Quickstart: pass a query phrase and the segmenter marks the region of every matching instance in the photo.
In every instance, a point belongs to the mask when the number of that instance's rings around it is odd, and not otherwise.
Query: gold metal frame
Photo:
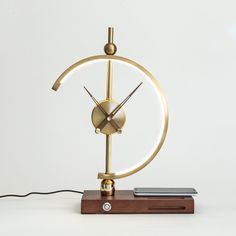
[[[98,179],[117,179],[129,176],[141,170],[153,160],[161,148],[164,142],[167,133],[168,125],[168,110],[166,100],[159,84],[153,75],[145,68],[141,65],[127,58],[122,57],[113,55],[97,55],[95,56],[87,57],[75,63],[65,70],[59,77],[55,82],[52,88],[53,90],[57,91],[62,83],[64,82],[67,76],[75,70],[82,65],[95,61],[103,61],[101,60],[110,61],[119,61],[130,65],[136,68],[145,75],[145,78],[147,78],[151,81],[160,97],[161,102],[163,111],[163,122],[160,139],[156,145],[153,151],[149,156],[139,163],[133,167],[129,168],[129,169],[113,173],[98,173]]]

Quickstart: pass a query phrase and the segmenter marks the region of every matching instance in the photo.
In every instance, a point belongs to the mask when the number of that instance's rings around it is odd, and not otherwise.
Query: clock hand
[[[84,85],[84,88],[89,95],[92,99],[94,102],[102,112],[105,116],[109,115],[107,113],[100,104],[95,98]]]
[[[89,91],[84,85],[84,88],[89,95],[92,99],[94,102],[105,116],[107,117],[109,116],[108,114],[101,105],[96,99]],[[116,130],[117,131],[120,133],[121,133],[121,129],[120,128],[116,123],[115,121],[111,119],[110,122],[111,124]],[[95,132],[98,133],[99,133],[101,129],[97,128],[96,128]]]
[[[121,109],[130,98],[137,90],[143,83],[142,81],[127,97],[113,110],[109,116],[112,118],[117,112]],[[111,116],[112,114],[112,117]]]
[[[107,116],[106,117],[97,127],[98,129],[102,130],[106,125],[106,124],[110,122],[115,115],[124,105],[136,91],[142,84],[144,82],[141,82],[126,98],[115,108],[114,108],[112,112]]]

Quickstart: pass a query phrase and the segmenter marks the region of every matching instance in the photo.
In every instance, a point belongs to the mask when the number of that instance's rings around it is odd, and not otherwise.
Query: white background
[[[59,1],[23,1],[0,0],[0,123],[0,194],[15,193],[23,194],[32,191],[47,191],[66,188],[81,190],[99,188],[99,182],[96,178],[97,172],[102,170],[104,165],[104,140],[102,136],[96,136],[89,120],[93,104],[83,90],[83,80],[70,79],[56,94],[50,88],[60,73],[75,61],[91,55],[103,53],[103,47],[107,39],[107,26],[115,26],[115,41],[118,47],[117,55],[125,56],[142,64],[156,76],[166,94],[170,115],[170,123],[167,139],[158,157],[147,167],[135,175],[116,181],[117,189],[131,189],[138,186],[169,187],[195,187],[199,192],[199,196],[195,199],[197,212],[193,215],[126,215],[86,216],[80,215],[80,196],[70,194],[42,197],[38,196],[25,199],[0,199],[0,235],[96,235],[103,235],[108,232],[114,235],[141,235],[145,234],[178,235],[198,235],[202,233],[209,235],[235,235],[236,208],[234,198],[236,191],[235,182],[236,174],[235,135],[236,127],[235,96],[236,30],[235,1],[204,0],[194,1],[133,1],[80,1],[65,0]],[[148,94],[141,90],[143,102],[138,93],[126,107],[141,115],[140,104],[144,105],[149,101]],[[104,93],[104,84],[98,79],[88,83],[89,88],[101,99]],[[139,81],[115,88],[118,94],[126,95]],[[140,139],[130,148],[126,148],[126,157],[146,142]],[[138,125],[145,130],[142,123]]]

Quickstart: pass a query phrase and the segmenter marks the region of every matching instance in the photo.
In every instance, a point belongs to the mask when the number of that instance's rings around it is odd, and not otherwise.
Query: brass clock
[[[85,58],[75,63],[65,70],[54,83],[52,89],[56,91],[58,90],[60,86],[71,73],[83,65],[97,61],[104,61],[107,63],[108,77],[107,75],[106,94],[104,100],[100,101],[97,100],[87,87],[83,87],[93,101],[95,105],[91,113],[91,121],[95,129],[95,133],[99,135],[104,135],[106,140],[106,147],[105,170],[104,172],[98,173],[98,179],[102,179],[100,190],[103,196],[109,196],[114,195],[115,190],[114,183],[114,179],[117,179],[129,176],[137,172],[143,168],[153,160],[161,148],[166,136],[168,125],[168,113],[166,100],[158,82],[150,72],[141,65],[134,61],[127,58],[115,55],[117,48],[113,41],[113,28],[109,27],[108,30],[108,43],[104,46],[105,55],[97,55]],[[136,91],[142,88],[142,82],[137,82],[137,86],[123,99],[117,98],[114,101],[112,94],[113,66],[113,62],[117,62],[117,61],[129,66],[136,68],[143,76],[147,80],[153,85],[160,101],[162,121],[159,138],[156,141],[155,147],[151,151],[150,155],[146,156],[142,161],[127,169],[117,172],[111,172],[111,157],[112,151],[111,147],[112,135],[116,133],[120,134],[122,137],[122,132],[125,127],[126,115],[124,109],[125,105]]]

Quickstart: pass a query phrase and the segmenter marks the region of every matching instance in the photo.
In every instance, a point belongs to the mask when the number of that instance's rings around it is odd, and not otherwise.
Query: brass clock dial
[[[109,114],[118,106],[119,106],[119,103],[118,103],[113,100],[105,100],[101,102],[100,103],[100,104],[106,113],[106,114],[104,114],[98,106],[94,107],[91,117],[93,125],[94,125],[96,134],[97,133],[101,133],[100,132],[104,134],[109,135],[116,133],[121,133],[121,132],[126,120],[125,112],[124,112],[123,108],[119,109],[119,111],[113,116],[115,117],[110,118]],[[105,121],[107,121],[104,127],[100,128],[98,127]],[[114,127],[111,122],[111,119],[114,121],[117,126],[118,127]],[[107,113],[109,115],[107,116],[106,116]]]

